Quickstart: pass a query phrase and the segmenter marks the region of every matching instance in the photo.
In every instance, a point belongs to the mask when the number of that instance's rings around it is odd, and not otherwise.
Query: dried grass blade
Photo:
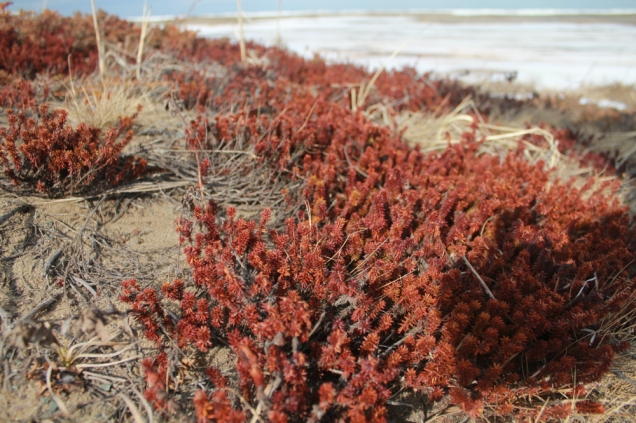
[[[46,384],[50,394],[53,399],[60,410],[65,416],[69,417],[70,415],[68,409],[63,401],[59,396],[55,394],[52,388],[51,381],[51,377],[53,368],[53,364],[49,362],[49,366],[47,370],[46,377]]]
[[[146,423],[138,409],[134,403],[129,397],[122,393],[119,393],[119,397],[125,402],[130,411],[132,416],[136,423]]]
[[[105,367],[112,366],[141,358],[143,357],[142,355],[138,355],[133,357],[132,357],[114,362],[107,363],[91,364],[88,363],[82,364],[77,365],[76,368],[80,369],[87,368],[92,368]]]

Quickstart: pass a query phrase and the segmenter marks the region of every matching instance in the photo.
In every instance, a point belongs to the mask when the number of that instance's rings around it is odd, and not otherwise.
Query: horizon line
[[[636,8],[583,9],[563,8],[531,8],[515,9],[493,8],[478,9],[472,8],[438,9],[429,9],[409,8],[407,9],[392,9],[380,10],[358,9],[335,10],[331,9],[299,10],[264,11],[242,12],[243,17],[261,19],[283,17],[297,17],[363,15],[369,15],[374,16],[388,14],[407,14],[448,15],[462,17],[510,16],[532,17],[553,16],[607,16],[636,15]],[[222,13],[180,14],[150,16],[149,21],[155,21],[194,18],[238,18],[238,12],[220,12]],[[122,18],[132,21],[143,21],[144,17],[136,15]]]

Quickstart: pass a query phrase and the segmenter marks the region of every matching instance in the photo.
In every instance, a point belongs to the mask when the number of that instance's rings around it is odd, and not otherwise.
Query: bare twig
[[[149,423],[154,423],[154,418],[151,405],[149,403],[143,395],[133,386],[129,387],[138,397],[144,406],[146,410],[147,416],[148,414]]]
[[[105,196],[102,196],[95,207],[91,211],[87,217],[83,225],[78,234],[77,238],[80,243],[82,239],[82,235],[86,228],[90,220],[95,213],[99,208],[105,199]]]
[[[325,312],[323,311],[320,316],[318,320],[310,332],[308,336],[308,338],[312,338],[311,337],[316,330],[317,330],[320,325],[322,321],[325,316]]]
[[[256,420],[262,423],[264,423],[263,419],[259,416],[259,414],[256,409],[254,409],[250,403],[237,391],[231,388],[221,388],[232,393],[238,397],[248,409]]]
[[[94,289],[84,280],[78,277],[74,276],[72,276],[72,278],[75,282],[80,284],[86,288],[94,297],[97,297],[97,293],[95,289]]]
[[[364,178],[368,178],[368,174],[360,170],[358,166],[354,166],[349,158],[347,150],[348,144],[346,144],[343,146],[343,150],[345,157],[345,158],[350,167],[354,168],[360,175],[366,177]]]
[[[416,410],[416,409],[413,405],[401,402],[387,400],[386,403],[390,405],[399,406],[405,406],[410,408],[414,410]]]
[[[276,43],[276,45],[281,48],[282,42],[280,27],[281,12],[282,0],[278,0],[277,19]]]
[[[634,387],[636,387],[636,380],[633,379],[625,375],[625,374],[618,370],[612,370],[612,373],[624,380],[628,383],[632,385]]]
[[[43,267],[43,271],[42,274],[43,276],[47,274],[49,270],[60,256],[64,250],[65,246],[59,248],[51,254],[51,255],[46,261]]]
[[[11,313],[6,310],[0,305],[0,317],[5,324],[9,324],[11,319]]]
[[[125,383],[127,380],[123,378],[110,375],[106,375],[99,373],[87,371],[83,371],[81,375],[88,376],[89,376],[101,379],[112,382],[121,383]]]
[[[31,211],[35,208],[32,205],[28,204],[22,204],[5,214],[0,217],[0,225],[2,224],[13,216],[18,213],[26,213]]]
[[[201,0],[194,0],[191,5],[187,12],[185,17],[187,18],[191,16],[193,11],[195,7]]]
[[[125,359],[119,360],[119,361],[103,363],[95,364],[88,363],[82,364],[78,364],[75,368],[81,369],[86,368],[90,368],[107,367],[112,366],[130,361],[138,359],[143,357],[142,355],[138,355]]]
[[[496,299],[486,284],[481,277],[470,263],[464,255],[462,258],[471,271],[476,277],[490,298],[495,299]]]
[[[40,205],[56,203],[77,202],[103,197],[108,197],[121,194],[142,193],[153,192],[187,186],[192,184],[190,181],[169,181],[164,183],[148,182],[143,182],[127,186],[126,188],[110,190],[100,194],[81,197],[70,197],[52,200],[46,200],[36,203],[36,205]]]
[[[123,204],[119,210],[108,223],[108,224],[112,224],[114,223],[122,217],[126,212],[133,200],[132,198],[128,198]]]
[[[313,112],[316,105],[317,105],[318,99],[316,99],[313,104],[304,121],[302,125],[296,132],[299,133],[302,131],[308,122]]]
[[[60,294],[56,294],[56,295],[49,299],[45,300],[40,303],[26,314],[19,319],[16,323],[26,321],[31,319],[37,314],[41,311],[47,308],[56,302],[60,298]]]
[[[192,149],[171,149],[165,151],[168,153],[186,153],[201,152],[203,153],[207,152],[217,154],[224,154],[243,155],[247,155],[253,158],[257,158],[256,154],[250,151],[238,150],[228,150],[196,149],[198,150]]]
[[[403,42],[392,54],[375,73],[366,87],[362,84],[360,88],[360,92],[357,99],[356,105],[356,109],[363,106],[369,93],[375,82],[386,67],[399,53],[402,49],[418,35],[422,32],[420,30],[408,39]]]

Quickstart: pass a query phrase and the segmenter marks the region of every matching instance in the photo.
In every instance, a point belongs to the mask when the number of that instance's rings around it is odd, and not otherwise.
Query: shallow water
[[[531,22],[475,23],[439,23],[421,22],[414,16],[340,16],[288,17],[280,20],[280,34],[283,44],[293,51],[309,58],[316,52],[330,60],[347,61],[376,68],[382,65],[393,52],[406,42],[398,56],[389,63],[388,67],[414,66],[420,72],[432,71],[438,74],[459,76],[466,80],[495,79],[517,72],[516,81],[535,85],[538,89],[575,89],[585,85],[600,85],[613,83],[636,84],[636,25],[609,23]],[[276,44],[278,22],[274,18],[247,22],[244,29],[246,38],[270,45]],[[236,38],[238,25],[188,25],[189,29],[197,30],[203,36]]]

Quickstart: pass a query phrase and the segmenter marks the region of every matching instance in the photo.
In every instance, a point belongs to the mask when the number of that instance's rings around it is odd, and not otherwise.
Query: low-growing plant
[[[126,181],[138,178],[146,172],[146,159],[123,155],[122,150],[132,140],[133,134],[131,129],[136,115],[120,118],[119,123],[102,134],[101,130],[82,123],[74,128],[67,123],[67,113],[61,109],[49,112],[47,106],[40,106],[37,117],[29,117],[21,110],[17,114],[11,109],[7,111],[9,128],[0,128],[0,162],[5,174],[14,186],[22,186],[53,196],[79,194],[90,188],[94,189],[104,185],[114,186]]]
[[[177,226],[193,279],[166,282],[159,291],[142,287],[134,280],[124,281],[121,300],[128,303],[146,334],[162,350],[175,345],[205,352],[218,345],[229,345],[236,355],[234,380],[212,366],[206,372],[210,385],[193,398],[198,421],[241,421],[250,416],[275,422],[312,421],[385,421],[388,401],[397,392],[422,392],[431,404],[447,396],[470,417],[489,415],[548,420],[568,415],[574,409],[562,400],[563,389],[579,392],[582,384],[594,381],[609,371],[614,354],[629,345],[608,335],[612,330],[599,325],[620,313],[635,292],[627,269],[634,260],[628,216],[624,207],[601,194],[605,186],[593,190],[593,181],[579,190],[570,183],[551,183],[542,163],[530,164],[523,159],[523,146],[502,158],[479,153],[474,134],[466,133],[463,142],[428,156],[407,147],[396,135],[333,103],[304,100],[287,104],[285,115],[270,120],[254,116],[218,118],[210,132],[220,142],[236,134],[249,135],[265,165],[292,170],[290,177],[304,178],[306,210],[287,219],[285,231],[267,231],[270,210],[264,210],[260,221],[239,219],[231,207],[222,218],[214,204],[195,208],[193,221],[182,219]],[[144,363],[147,378],[163,382],[148,384],[150,398],[160,395],[159,409],[170,398],[165,383],[176,365],[163,354]],[[519,405],[522,397],[545,398],[545,407],[530,408]],[[598,412],[603,406],[592,402],[578,411]]]
[[[4,109],[7,108],[25,110],[37,111],[36,93],[32,83],[24,79],[16,79],[0,88],[0,108]]]

